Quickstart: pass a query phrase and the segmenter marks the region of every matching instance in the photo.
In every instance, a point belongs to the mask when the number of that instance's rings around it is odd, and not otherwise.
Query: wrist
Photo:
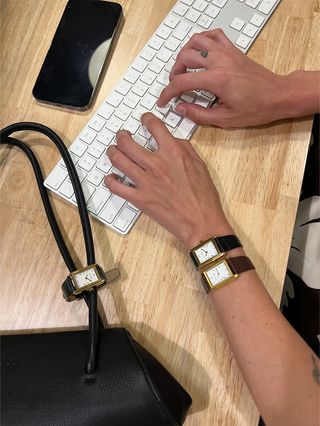
[[[281,101],[282,117],[280,118],[295,118],[310,115],[319,112],[320,74],[318,71],[303,71],[297,70],[285,76],[281,76],[283,83],[283,88]]]
[[[216,237],[221,236],[235,234],[230,224],[226,220],[219,223],[211,223],[213,224],[208,223],[204,225],[199,225],[190,230],[182,239],[182,241],[186,248],[189,250],[200,244],[201,241],[204,241],[214,236]]]

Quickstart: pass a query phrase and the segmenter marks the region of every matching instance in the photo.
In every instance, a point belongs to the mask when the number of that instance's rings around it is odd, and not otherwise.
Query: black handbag
[[[192,401],[190,396],[165,368],[145,349],[131,337],[130,333],[124,328],[104,328],[97,307],[97,289],[95,287],[76,296],[85,298],[89,311],[89,330],[18,335],[5,335],[1,337],[1,425],[9,426],[151,426],[182,425]],[[29,146],[19,140],[9,137],[12,133],[23,130],[37,131],[47,136],[56,144],[65,163],[73,186],[79,208],[86,249],[88,265],[95,264],[94,248],[90,225],[84,197],[78,176],[68,151],[59,136],[48,128],[36,123],[17,123],[0,130],[1,143],[15,145],[25,152],[32,164],[47,215],[60,251],[70,272],[77,269],[65,244],[52,210],[47,191],[43,184],[43,176],[36,158]]]

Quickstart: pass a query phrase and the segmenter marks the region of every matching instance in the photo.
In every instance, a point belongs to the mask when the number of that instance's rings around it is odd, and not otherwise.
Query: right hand
[[[188,141],[174,138],[162,121],[151,113],[146,113],[141,118],[142,123],[154,137],[158,144],[158,148],[155,152],[151,152],[137,144],[126,130],[117,133],[117,145],[110,145],[107,152],[112,164],[130,178],[135,184],[129,186],[119,180],[116,175],[107,175],[104,182],[111,192],[129,201],[177,237],[189,249],[198,244],[201,240],[205,240],[213,235],[224,235],[234,233],[224,214],[218,193],[215,187],[205,164]]]
[[[199,124],[212,124],[223,128],[253,126],[263,124],[290,116],[286,98],[294,97],[294,93],[290,88],[290,76],[279,76],[251,60],[231,43],[222,30],[217,29],[192,36],[188,43],[180,51],[170,74],[170,82],[160,95],[158,102],[158,106],[164,106],[173,98],[180,95],[184,92],[194,90],[206,90],[217,96],[218,101],[211,109],[206,109],[198,105],[183,102],[176,107],[176,111]],[[205,70],[200,72],[187,72],[187,69],[198,69],[198,67]],[[208,51],[207,57],[203,57],[199,52]]]

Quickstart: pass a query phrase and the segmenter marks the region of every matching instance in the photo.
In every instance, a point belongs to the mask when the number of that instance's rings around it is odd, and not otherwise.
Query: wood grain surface
[[[135,338],[158,357],[192,395],[194,402],[185,425],[257,425],[258,413],[231,353],[217,317],[204,292],[186,251],[178,241],[145,215],[141,216],[127,237],[121,236],[94,220],[92,224],[98,263],[106,269],[119,265],[122,275],[121,280],[98,292],[106,323],[112,326],[122,325],[128,328]],[[261,278],[277,305],[280,300],[312,123],[311,117],[297,120],[287,120],[253,129],[227,130],[200,126],[191,141],[207,164],[219,191],[228,217],[254,263]],[[87,311],[84,302],[65,303],[59,289],[67,273],[49,228],[30,165],[20,150],[1,146],[1,253],[1,288],[0,329],[5,333],[83,328],[87,323]],[[37,104],[32,96],[32,89],[67,0],[1,0],[1,127],[19,121],[35,121],[47,125],[58,132],[66,144],[70,144],[174,4],[174,0],[122,0],[124,20],[112,57],[93,105],[89,111],[79,113]],[[319,69],[319,2],[315,0],[283,0],[249,52],[249,56],[273,71],[284,74],[297,69]],[[56,196],[51,196],[67,241],[80,265],[86,261],[77,210]],[[20,137],[33,145],[47,175],[60,157],[51,144],[38,134],[21,133]]]

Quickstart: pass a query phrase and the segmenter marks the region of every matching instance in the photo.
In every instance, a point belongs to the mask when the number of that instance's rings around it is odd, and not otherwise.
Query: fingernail
[[[183,115],[187,114],[186,113],[186,107],[182,105],[181,106],[180,104],[176,106],[174,110],[180,114]]]

